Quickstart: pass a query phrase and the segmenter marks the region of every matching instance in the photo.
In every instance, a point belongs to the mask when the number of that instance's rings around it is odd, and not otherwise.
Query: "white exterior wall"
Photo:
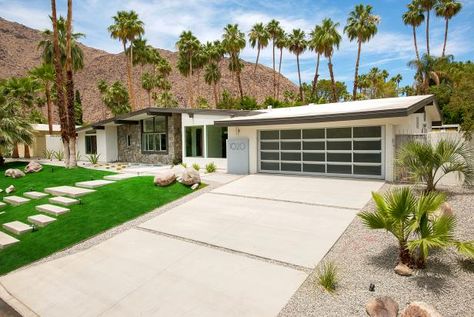
[[[106,140],[105,145],[105,156],[104,160],[107,162],[113,162],[118,160],[118,147],[117,130],[117,126],[106,126],[104,132]]]
[[[183,162],[189,165],[195,163],[199,164],[203,169],[206,164],[212,163],[211,162],[215,163],[218,169],[227,169],[227,158],[208,158],[207,147],[207,136],[206,125],[214,125],[214,121],[228,119],[231,117],[228,115],[221,115],[199,114],[195,114],[192,116],[182,113],[182,130],[181,134],[182,140],[182,144]],[[186,151],[185,128],[192,126],[204,126],[203,149],[204,157],[186,157]]]
[[[97,146],[97,154],[101,156],[99,156],[99,162],[112,162],[118,160],[117,126],[107,126],[102,130],[96,130]],[[80,152],[82,162],[83,161],[87,161],[88,154],[86,154],[85,141],[86,131],[79,131],[78,134],[77,144],[77,148]]]
[[[46,147],[47,150],[50,151],[58,152],[59,151],[63,151],[63,144],[60,135],[45,135]]]

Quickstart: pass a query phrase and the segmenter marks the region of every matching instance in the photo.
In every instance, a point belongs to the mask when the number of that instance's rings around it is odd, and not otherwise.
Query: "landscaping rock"
[[[16,189],[14,185],[10,185],[10,186],[6,188],[5,192],[8,194],[9,194],[15,191]]]
[[[195,183],[197,184],[192,185],[191,188],[193,190],[197,189],[199,186],[199,184]]]
[[[171,184],[176,180],[176,176],[174,172],[171,170],[162,170],[155,176],[154,180],[154,184],[157,186],[167,186]]]
[[[450,204],[446,202],[444,202],[441,206],[440,208],[442,213],[442,215],[453,216],[454,216],[454,213],[452,208]]]
[[[428,304],[424,302],[412,302],[403,310],[400,317],[442,317],[442,316],[435,308]]]
[[[183,177],[182,176],[186,170],[186,168],[184,166],[180,165],[176,165],[174,166],[173,166],[171,170],[172,170],[176,177],[177,178]]]
[[[191,186],[195,184],[199,184],[201,181],[200,175],[198,171],[197,171],[193,168],[187,168],[183,174],[182,176],[182,180],[181,182],[185,185]]]
[[[39,163],[35,161],[31,161],[24,169],[25,173],[34,173],[38,172],[42,170],[42,165]]]
[[[402,276],[410,276],[413,274],[413,270],[406,265],[402,263],[399,263],[394,269],[395,273]]]
[[[371,299],[366,305],[366,311],[369,316],[374,317],[397,317],[399,308],[399,304],[392,299],[392,298],[385,296]]]
[[[5,172],[5,176],[8,177],[16,178],[20,178],[25,176],[25,173],[18,169],[7,169]]]

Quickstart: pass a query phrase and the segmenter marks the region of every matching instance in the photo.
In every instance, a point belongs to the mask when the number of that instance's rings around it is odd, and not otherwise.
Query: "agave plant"
[[[460,140],[444,139],[435,144],[423,141],[412,141],[405,144],[398,153],[397,161],[399,165],[407,169],[410,177],[412,180],[426,183],[426,192],[434,191],[440,180],[448,173],[456,173],[458,177],[464,177],[465,184],[471,184],[474,177],[473,151],[467,142]]]
[[[56,151],[53,153],[53,157],[59,161],[62,161],[64,158],[64,152],[62,151]]]
[[[100,156],[100,154],[91,154],[88,156],[88,160],[91,164],[95,164],[94,165],[98,163]]]
[[[419,197],[411,187],[404,187],[391,190],[383,195],[376,193],[372,194],[376,207],[375,212],[364,211],[358,214],[364,224],[371,229],[384,229],[391,233],[398,240],[399,248],[399,258],[400,262],[411,267],[424,268],[430,249],[453,246],[457,248],[457,252],[474,259],[474,241],[464,242],[459,241],[454,238],[454,232],[456,220],[454,216],[446,213],[439,214],[438,210],[445,201],[445,195],[435,192],[422,193]]]

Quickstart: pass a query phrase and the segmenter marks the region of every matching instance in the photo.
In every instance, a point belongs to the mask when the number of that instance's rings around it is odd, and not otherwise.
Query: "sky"
[[[287,1],[241,0],[124,0],[112,1],[100,0],[74,0],[73,5],[74,31],[85,33],[87,37],[81,41],[86,45],[114,53],[122,51],[121,43],[111,38],[106,29],[112,22],[112,18],[118,10],[135,10],[145,25],[145,37],[152,46],[175,51],[175,44],[181,32],[190,29],[202,42],[221,39],[224,26],[230,23],[236,23],[247,35],[253,24],[260,22],[266,23],[272,19],[279,20],[283,28],[288,32],[295,28],[302,28],[307,34],[326,17],[340,23],[339,31],[342,33],[348,14],[356,4],[369,4],[373,6],[374,13],[381,18],[377,35],[369,42],[363,44],[362,49],[360,73],[364,73],[375,67],[388,70],[391,76],[400,73],[403,77],[402,85],[409,85],[413,83],[413,71],[406,64],[415,57],[411,27],[403,25],[401,17],[410,0],[291,0]],[[449,23],[447,54],[453,54],[456,60],[474,59],[474,0],[461,0],[464,9]],[[51,28],[48,16],[50,12],[50,0],[0,0],[0,17],[39,29]],[[338,51],[334,53],[333,61],[336,80],[345,81],[350,92],[353,79],[358,43],[349,41],[347,36],[343,35],[343,40]],[[441,55],[444,33],[444,20],[432,15],[430,26],[430,46],[432,54]],[[302,81],[310,82],[314,76],[316,56],[313,52],[307,51],[300,57]],[[297,84],[298,78],[295,56],[284,50],[282,69],[283,74]],[[272,51],[270,46],[261,52],[260,63],[272,67]],[[421,53],[426,51],[424,23],[418,30],[418,43]],[[244,60],[255,62],[256,50],[247,45],[241,56]],[[320,78],[329,78],[326,60],[321,59]],[[57,0],[58,10],[61,15],[66,16],[66,0]]]

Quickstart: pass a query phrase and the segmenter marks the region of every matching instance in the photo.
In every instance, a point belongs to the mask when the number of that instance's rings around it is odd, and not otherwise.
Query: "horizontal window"
[[[325,161],[325,153],[303,153],[303,161]]]
[[[283,139],[300,139],[301,137],[301,130],[282,130],[280,133],[280,138]]]
[[[325,137],[325,130],[323,129],[305,129],[307,130],[303,130],[303,138],[306,139],[324,139]]]
[[[351,138],[352,135],[351,128],[330,128],[332,129],[327,129],[327,138]]]
[[[281,154],[281,160],[284,161],[301,161],[301,153],[283,152]]]
[[[263,150],[278,150],[279,148],[279,142],[261,142],[260,147]]]
[[[363,138],[367,137],[371,138],[376,137],[381,137],[381,127],[379,126],[376,126],[372,127],[357,127],[353,128],[353,137],[356,138]]]
[[[328,141],[327,144],[327,150],[351,150],[352,148],[352,142],[350,141]]]
[[[281,171],[286,171],[301,172],[301,164],[289,163],[281,163]]]
[[[263,140],[271,139],[276,140],[280,139],[279,138],[279,131],[261,131],[260,134],[260,138]]]
[[[166,151],[167,147],[166,141],[166,134],[164,133],[143,133],[142,136],[142,147],[143,151],[147,152],[151,152]]]
[[[303,164],[303,172],[316,173],[325,173],[325,165],[323,164]]]
[[[280,154],[279,152],[263,152],[262,150],[261,155],[261,159],[264,160],[279,160]]]
[[[275,171],[279,171],[280,164],[279,163],[267,162],[261,162],[261,170]]]
[[[301,150],[301,142],[281,142],[281,150]]]
[[[354,165],[354,174],[365,175],[374,175],[378,176],[381,175],[381,166],[368,166]]]
[[[380,163],[381,161],[381,154],[379,153],[354,153],[354,162],[374,163]]]
[[[330,162],[352,162],[352,154],[350,153],[327,153],[327,161]]]
[[[324,141],[318,142],[314,142],[304,141],[303,144],[303,150],[325,150],[325,143]]]
[[[381,141],[354,141],[354,150],[381,150]]]
[[[340,174],[351,174],[352,172],[352,166],[350,165],[332,165],[328,164],[327,167],[327,173]]]

